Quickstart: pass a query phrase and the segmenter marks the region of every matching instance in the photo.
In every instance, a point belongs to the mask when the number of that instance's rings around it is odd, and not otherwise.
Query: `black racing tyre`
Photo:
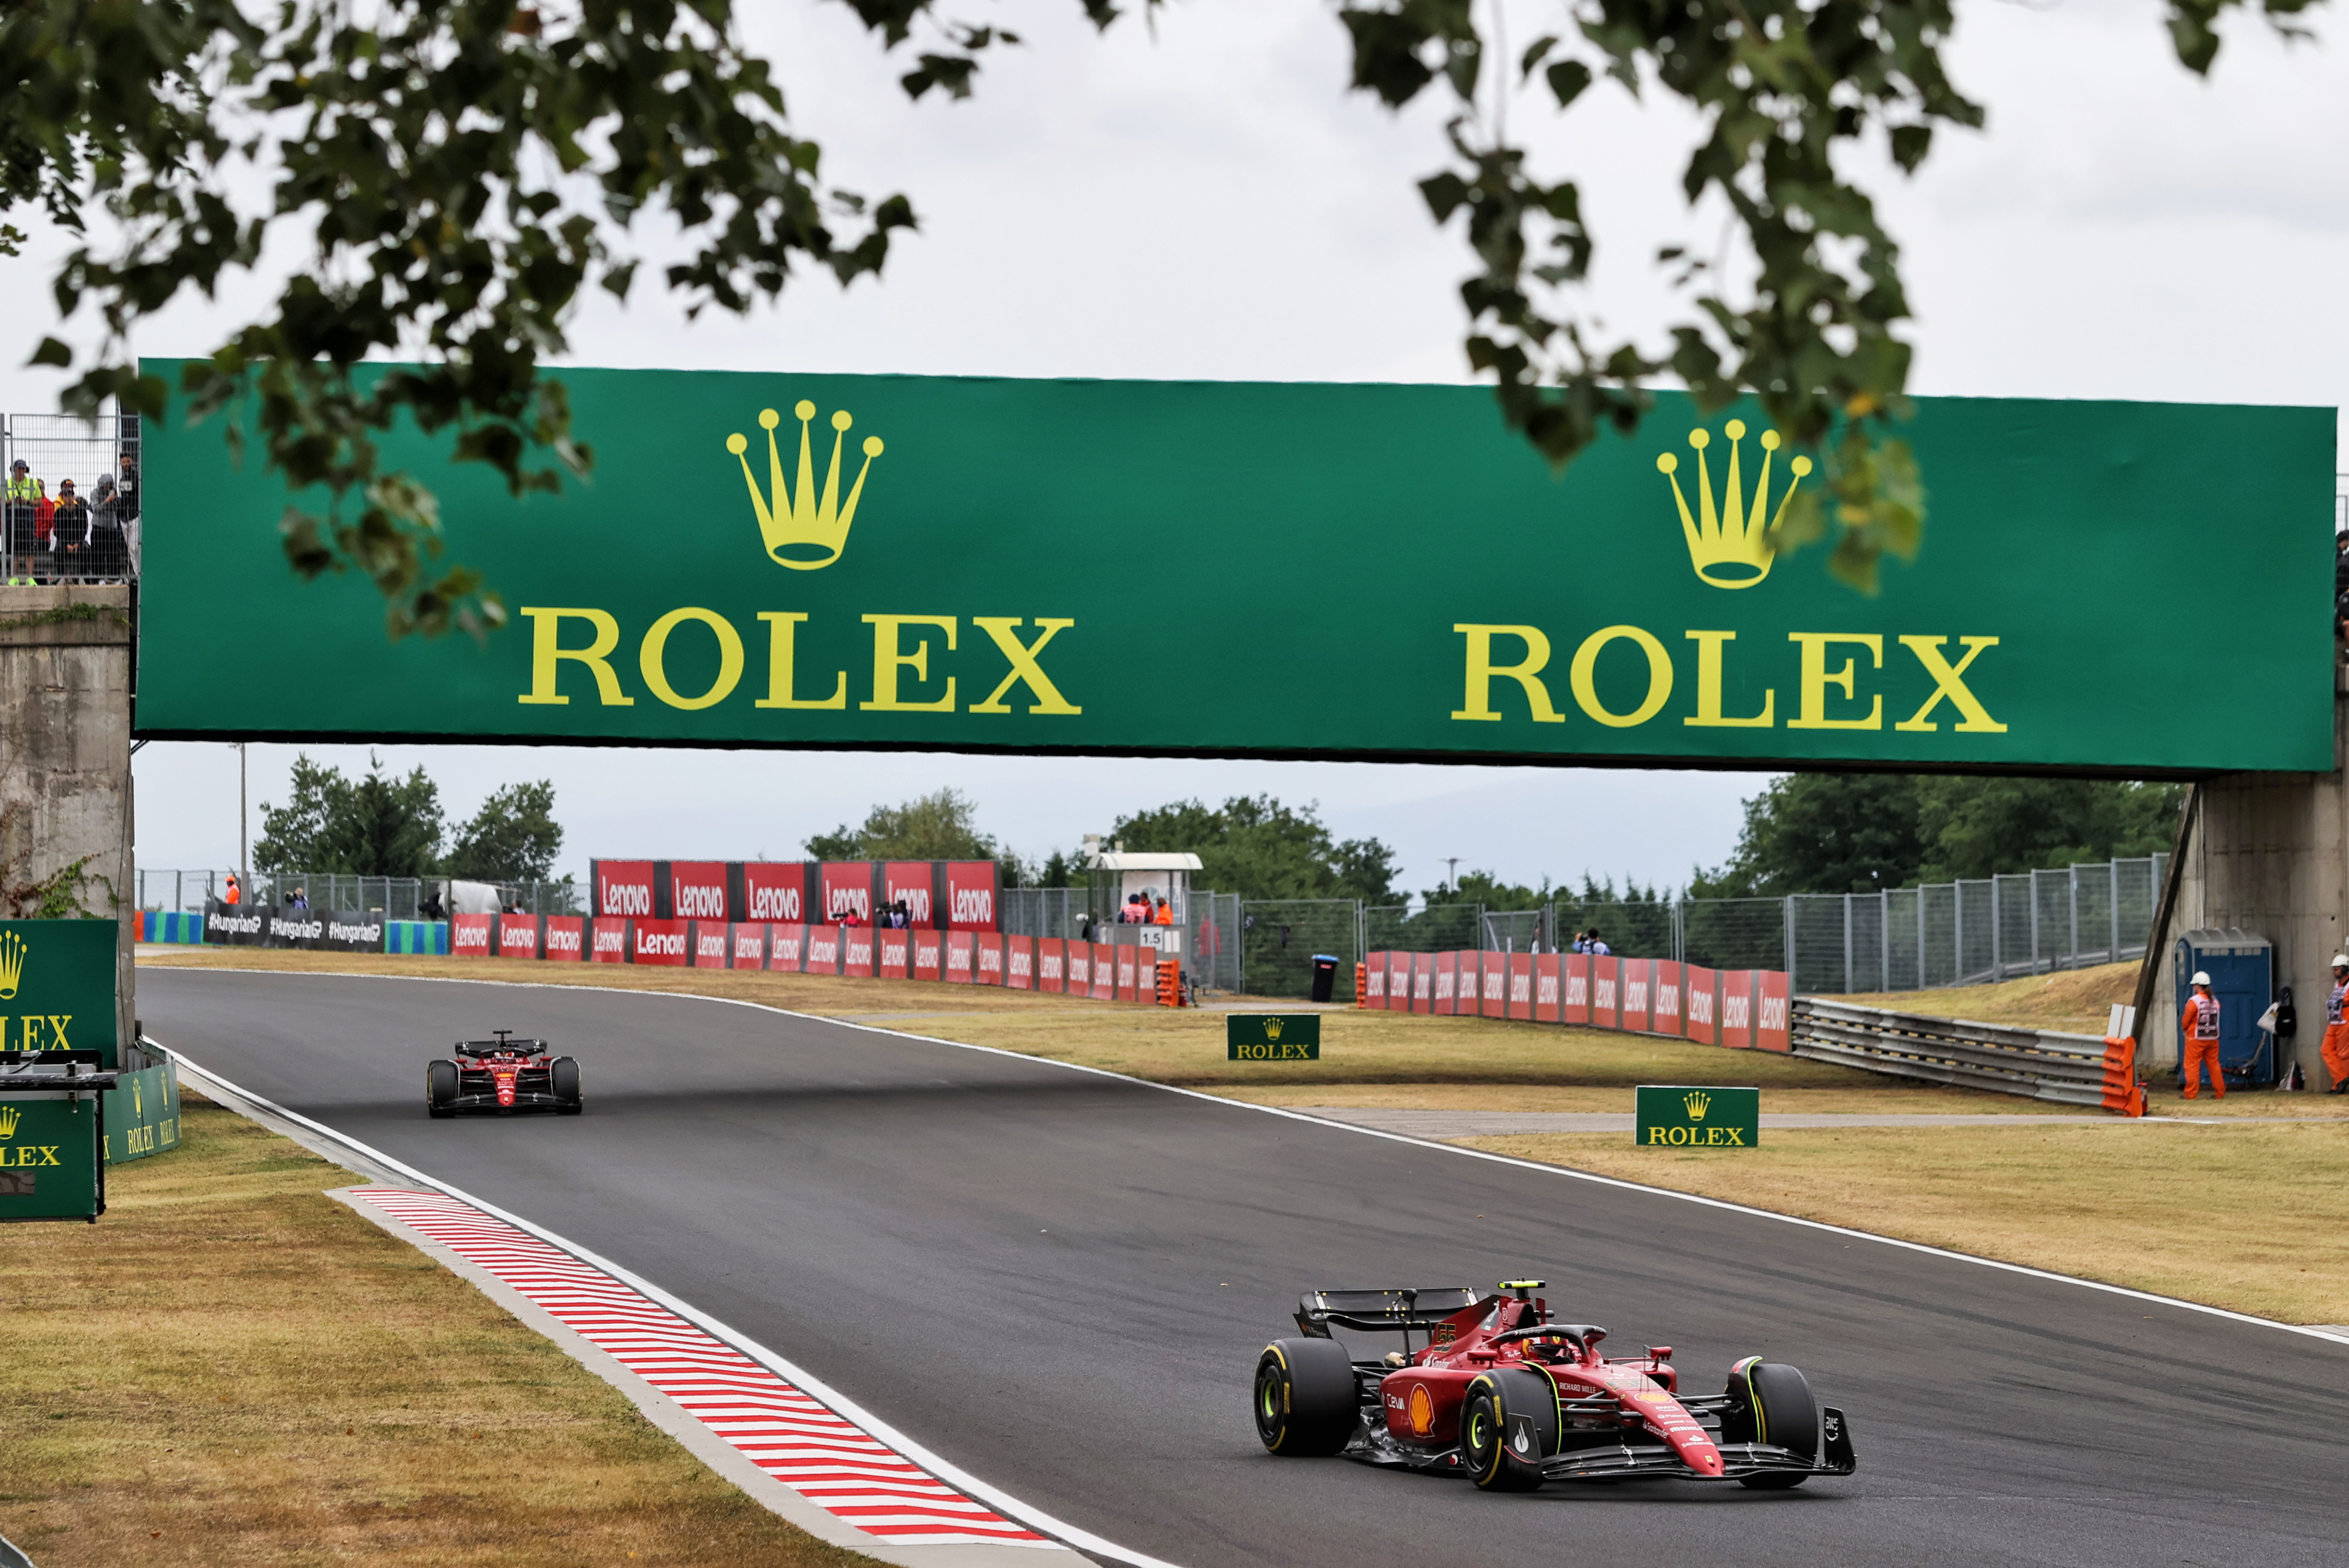
[[[429,1116],[437,1118],[452,1117],[455,1114],[453,1104],[459,1091],[459,1074],[455,1064],[446,1060],[435,1060],[429,1064],[427,1074],[427,1104]]]
[[[557,1113],[564,1115],[576,1115],[585,1110],[579,1065],[574,1057],[562,1056],[554,1059],[550,1065],[551,1090],[557,1102]]]
[[[1252,1407],[1257,1430],[1268,1450],[1278,1455],[1312,1457],[1335,1455],[1350,1440],[1360,1422],[1359,1391],[1348,1349],[1331,1339],[1292,1338],[1273,1341],[1259,1356],[1254,1381]]]
[[[1819,1444],[1818,1407],[1801,1371],[1790,1366],[1751,1357],[1733,1366],[1724,1395],[1736,1403],[1723,1416],[1723,1438],[1725,1442],[1755,1442],[1777,1447],[1816,1461]],[[1808,1478],[1799,1473],[1777,1472],[1739,1478],[1741,1485],[1756,1490],[1783,1490],[1799,1486]]]
[[[1544,1484],[1541,1460],[1558,1449],[1557,1391],[1546,1374],[1527,1368],[1500,1369],[1482,1375],[1469,1385],[1461,1417],[1461,1450],[1471,1475],[1479,1489],[1496,1491],[1532,1491]]]

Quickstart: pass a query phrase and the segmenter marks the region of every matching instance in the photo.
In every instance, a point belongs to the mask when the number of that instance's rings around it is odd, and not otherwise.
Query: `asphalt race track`
[[[781,1352],[957,1464],[1079,1527],[1185,1567],[1542,1564],[2339,1564],[2349,1528],[2349,1346],[1828,1232],[1201,1100],[1045,1064],[723,1003],[616,992],[148,969],[139,978],[148,1033],[228,1078],[600,1252]],[[1618,1348],[1668,1342],[1692,1391],[1713,1393],[1732,1360],[1756,1351],[1803,1367],[1821,1398],[1849,1412],[1861,1471],[1783,1494],[1662,1480],[1491,1497],[1458,1481],[1263,1453],[1247,1408],[1253,1360],[1308,1286],[1477,1284],[1541,1276],[1560,1315],[1609,1325]],[[420,1096],[427,1058],[497,1026],[547,1037],[583,1062],[585,1116],[429,1121]]]

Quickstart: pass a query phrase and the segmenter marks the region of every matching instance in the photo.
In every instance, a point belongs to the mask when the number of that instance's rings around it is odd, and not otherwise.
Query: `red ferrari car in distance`
[[[439,1119],[464,1113],[511,1114],[522,1111],[551,1111],[559,1115],[578,1115],[585,1109],[579,1065],[573,1056],[554,1056],[545,1041],[513,1039],[512,1031],[496,1030],[492,1040],[459,1042],[452,1045],[453,1059],[437,1059],[428,1064],[426,1098],[429,1116]]]
[[[1547,1481],[1664,1478],[1735,1481],[1753,1489],[1790,1489],[1815,1475],[1851,1475],[1857,1463],[1843,1412],[1817,1405],[1798,1369],[1751,1356],[1732,1366],[1723,1394],[1708,1397],[1682,1395],[1670,1345],[1647,1346],[1639,1356],[1607,1357],[1599,1349],[1608,1332],[1596,1324],[1555,1323],[1537,1280],[1501,1282],[1498,1294],[1480,1296],[1467,1288],[1308,1292],[1295,1318],[1304,1337],[1277,1339],[1260,1354],[1254,1384],[1254,1417],[1266,1448],[1278,1456],[1334,1456],[1442,1473],[1467,1473],[1485,1490],[1533,1490]],[[1404,1347],[1378,1360],[1358,1360],[1330,1330],[1402,1334]]]

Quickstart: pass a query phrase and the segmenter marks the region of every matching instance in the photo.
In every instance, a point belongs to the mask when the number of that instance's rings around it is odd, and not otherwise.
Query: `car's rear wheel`
[[[550,1074],[551,1090],[557,1103],[556,1108],[559,1115],[579,1115],[585,1110],[579,1065],[574,1058],[562,1056],[554,1059],[551,1064]]]
[[[1352,1437],[1360,1422],[1359,1394],[1351,1359],[1344,1346],[1330,1339],[1295,1338],[1274,1341],[1260,1355],[1254,1380],[1253,1412],[1259,1436],[1268,1451],[1284,1456],[1325,1456],[1339,1453]]]
[[[1751,1357],[1733,1366],[1725,1394],[1734,1403],[1723,1415],[1723,1441],[1760,1443],[1780,1448],[1815,1462],[1818,1452],[1819,1425],[1817,1404],[1802,1372],[1792,1366]],[[1742,1485],[1754,1490],[1785,1490],[1801,1485],[1808,1477],[1802,1473],[1767,1472],[1740,1479]]]
[[[1485,1374],[1470,1384],[1461,1414],[1461,1449],[1471,1476],[1481,1490],[1499,1491],[1532,1491],[1545,1481],[1540,1461],[1557,1449],[1557,1397],[1547,1377],[1537,1372],[1508,1370]]]
[[[453,1104],[459,1091],[459,1075],[455,1063],[444,1060],[436,1060],[429,1064],[427,1074],[427,1104],[429,1116],[437,1118],[452,1117],[455,1114]]]

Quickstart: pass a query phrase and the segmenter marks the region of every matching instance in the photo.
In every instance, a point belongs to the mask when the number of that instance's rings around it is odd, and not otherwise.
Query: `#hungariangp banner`
[[[1816,549],[1773,561],[1760,531],[1816,472],[1750,409],[1708,417],[1667,394],[1634,439],[1608,438],[1557,479],[1475,387],[1096,382],[577,369],[562,372],[596,471],[559,496],[512,501],[487,470],[450,467],[421,439],[393,437],[385,451],[440,492],[450,560],[480,567],[514,615],[491,639],[385,640],[380,602],[364,580],[295,581],[278,550],[279,484],[232,462],[219,426],[160,421],[147,432],[140,734],[1538,761],[1738,766],[2050,767],[2136,775],[2333,766],[2330,616],[2334,416],[2329,409],[1920,399],[1910,433],[1931,501],[1924,548],[1913,566],[1889,560],[1875,599],[1832,581]]]

